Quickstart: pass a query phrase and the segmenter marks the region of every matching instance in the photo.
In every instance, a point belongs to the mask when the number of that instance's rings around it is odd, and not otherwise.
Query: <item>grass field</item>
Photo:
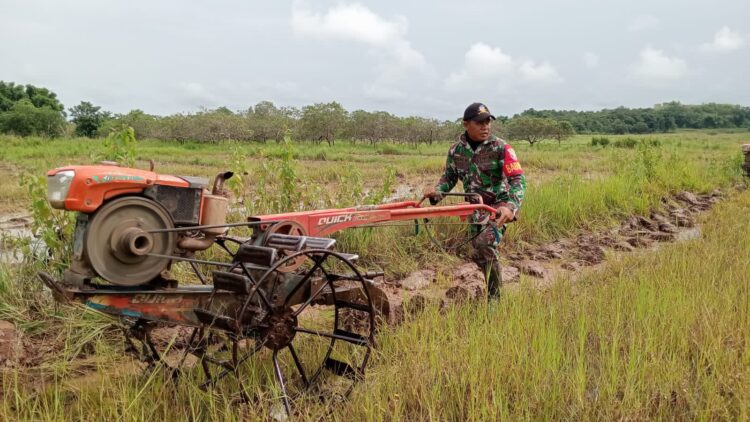
[[[384,413],[392,420],[643,419],[715,419],[746,420],[750,415],[750,246],[748,241],[750,196],[747,192],[719,206],[706,218],[703,240],[670,246],[655,253],[630,255],[580,279],[574,284],[562,280],[548,291],[522,289],[492,308],[474,305],[455,308],[444,314],[429,312],[383,337],[381,351],[365,385],[357,391],[351,405],[337,413],[344,420],[379,420]]]
[[[561,279],[541,292],[522,277],[522,285],[494,305],[466,304],[443,311],[433,308],[378,336],[379,345],[365,380],[356,387],[350,400],[331,409],[312,402],[299,405],[300,419],[331,417],[338,420],[695,419],[750,419],[750,262],[750,193],[739,171],[740,147],[750,136],[744,133],[687,132],[654,136],[632,148],[590,146],[591,137],[579,136],[562,144],[514,145],[528,178],[529,188],[521,220],[509,230],[503,250],[510,251],[564,236],[611,227],[626,217],[662,207],[662,198],[687,190],[698,193],[720,188],[729,195],[702,218],[702,238],[618,257],[574,280]],[[257,406],[235,406],[186,382],[174,385],[157,374],[147,378],[132,374],[132,365],[102,315],[54,305],[32,276],[41,264],[28,261],[22,265],[0,265],[0,319],[11,321],[39,346],[39,358],[24,366],[2,371],[1,420],[187,420],[264,420],[273,389],[269,363],[260,364],[252,384],[266,392]],[[235,188],[250,213],[337,206],[347,206],[397,196],[417,197],[423,186],[434,183],[440,175],[449,143],[415,146],[336,143],[335,147],[315,145],[169,143],[145,140],[138,144],[139,166],[147,167],[145,160],[154,159],[159,173],[210,176],[227,169],[248,173]],[[0,213],[8,214],[29,209],[30,198],[19,184],[19,174],[42,175],[47,168],[86,163],[106,152],[99,141],[81,139],[49,140],[0,137]],[[391,228],[374,232],[352,231],[339,234],[342,250],[362,254],[363,265],[384,268],[390,278],[427,266],[437,268],[453,265],[457,260],[430,252],[405,229]],[[278,200],[279,193],[295,199],[286,205]],[[291,169],[295,186],[283,185]]]

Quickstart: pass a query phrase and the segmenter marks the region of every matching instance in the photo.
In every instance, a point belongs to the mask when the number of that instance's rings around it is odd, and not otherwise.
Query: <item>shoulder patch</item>
[[[505,144],[505,157],[503,169],[503,174],[507,177],[519,175],[524,173],[522,168],[513,149],[509,144]]]

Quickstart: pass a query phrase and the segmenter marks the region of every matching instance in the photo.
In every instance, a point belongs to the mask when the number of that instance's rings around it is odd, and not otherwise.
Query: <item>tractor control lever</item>
[[[446,193],[439,193],[439,197],[450,196],[458,196],[463,197],[468,199],[471,198],[475,198],[478,204],[484,204],[482,197],[479,193],[465,193],[457,192],[453,193],[450,192]],[[419,203],[420,207],[425,200],[429,198],[427,195],[423,195],[423,196]]]

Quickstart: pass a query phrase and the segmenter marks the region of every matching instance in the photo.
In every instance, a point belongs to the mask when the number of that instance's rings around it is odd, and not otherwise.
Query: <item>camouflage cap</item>
[[[495,120],[495,116],[491,114],[487,106],[481,103],[471,103],[465,110],[463,118],[464,121],[472,120],[477,121],[483,121],[489,118],[490,119]]]

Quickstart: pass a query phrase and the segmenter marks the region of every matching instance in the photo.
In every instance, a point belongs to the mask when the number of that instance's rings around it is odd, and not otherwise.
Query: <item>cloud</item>
[[[650,15],[640,15],[631,21],[627,28],[630,32],[637,32],[646,30],[654,28],[658,26],[660,22],[659,19],[654,16]]]
[[[546,61],[536,66],[533,61],[525,61],[519,66],[519,71],[522,77],[526,80],[535,82],[552,83],[561,81],[562,79],[557,72],[555,68]]]
[[[391,20],[387,20],[379,16],[363,5],[357,4],[340,4],[323,13],[316,13],[302,7],[298,2],[294,4],[290,21],[293,32],[300,35],[321,39],[326,39],[358,42],[386,52],[401,65],[411,67],[421,67],[426,65],[425,58],[420,52],[413,48],[406,38],[408,22],[404,16],[397,16]]]
[[[595,53],[591,52],[585,52],[583,55],[583,59],[584,65],[588,68],[593,68],[598,67],[600,59],[599,58]]]
[[[500,48],[491,47],[482,43],[477,43],[470,47],[465,56],[465,64],[466,72],[472,73],[472,76],[492,76],[498,74],[504,74],[512,72],[516,64],[512,57],[502,52]]]
[[[446,88],[450,90],[461,90],[478,82],[483,83],[497,81],[506,85],[511,80],[522,80],[534,83],[553,83],[563,80],[552,65],[545,61],[538,65],[532,60],[518,60],[505,53],[499,48],[490,46],[483,43],[476,43],[469,48],[465,55],[463,68],[458,72],[450,74],[445,81]]]
[[[326,38],[351,39],[374,45],[386,44],[402,38],[406,34],[407,24],[405,17],[398,17],[393,21],[386,21],[362,5],[356,4],[341,4],[328,10],[325,14],[314,13],[296,4],[292,12],[291,23],[293,30],[302,34]]]
[[[386,19],[376,14],[366,7],[357,3],[349,4],[341,3],[322,13],[310,11],[297,2],[293,6],[290,24],[294,33],[306,37],[324,40],[344,41],[359,43],[370,47],[370,53],[376,60],[375,72],[377,75],[373,81],[363,84],[362,92],[365,97],[379,101],[393,100],[405,97],[402,88],[415,85],[428,83],[435,79],[434,70],[427,62],[423,54],[412,46],[406,37],[408,30],[408,20],[402,16]]]
[[[744,43],[742,36],[738,32],[732,31],[728,26],[723,26],[720,30],[715,33],[713,41],[710,43],[701,44],[700,48],[702,51],[715,52],[728,52],[736,50],[742,47]]]
[[[660,50],[655,49],[650,46],[646,46],[640,53],[639,61],[633,66],[633,75],[640,80],[648,82],[665,82],[680,79],[688,74],[688,64],[682,59],[675,57],[668,57]]]

